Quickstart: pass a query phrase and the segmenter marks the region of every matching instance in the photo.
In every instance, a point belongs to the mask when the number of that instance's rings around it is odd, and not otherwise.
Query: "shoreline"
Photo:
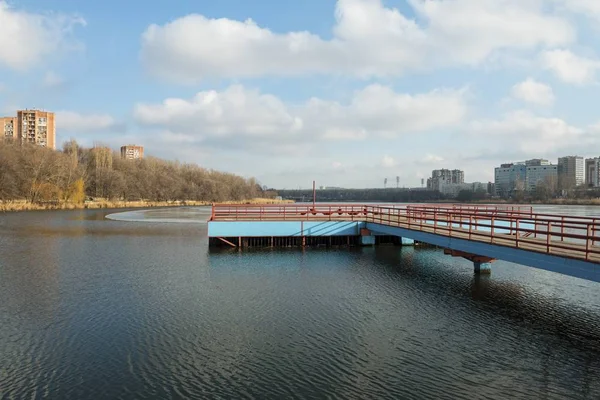
[[[266,205],[271,204],[291,204],[296,203],[292,200],[279,200],[260,198],[246,200],[218,202],[189,200],[175,201],[113,201],[101,200],[87,201],[83,204],[63,203],[49,203],[45,204],[41,203],[31,203],[23,200],[5,201],[0,201],[0,212],[44,211],[99,209],[153,208],[166,207],[193,207],[210,206],[214,204],[239,204],[258,205],[262,204]],[[556,199],[544,202],[539,201],[523,202],[509,201],[499,199],[495,201],[485,200],[468,202],[444,201],[435,201],[430,203],[443,203],[483,205],[488,204],[517,205],[556,205],[573,206],[577,205],[582,206],[600,206],[600,199]]]
[[[32,203],[25,201],[0,201],[0,212],[40,211],[78,210],[91,209],[112,209],[135,208],[179,207],[190,206],[194,207],[205,206],[210,206],[216,202],[204,201],[113,201],[108,201],[103,200],[99,201],[87,201],[82,204],[64,203],[54,204],[46,204]],[[257,198],[248,200],[219,202],[219,204],[250,204],[254,205],[265,204],[290,204],[294,201]]]

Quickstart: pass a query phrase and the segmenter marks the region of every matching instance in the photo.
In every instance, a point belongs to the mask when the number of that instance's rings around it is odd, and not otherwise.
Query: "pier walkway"
[[[237,247],[267,247],[321,245],[372,245],[384,238],[396,238],[391,242],[401,245],[411,244],[416,241],[442,247],[447,254],[473,260],[476,272],[490,272],[490,263],[499,259],[600,282],[600,218],[534,213],[531,206],[505,206],[436,204],[382,205],[335,204],[294,205],[213,205],[209,228],[210,244]]]

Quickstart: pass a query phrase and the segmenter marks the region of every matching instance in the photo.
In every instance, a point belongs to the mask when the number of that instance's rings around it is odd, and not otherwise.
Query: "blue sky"
[[[313,179],[324,186],[381,187],[385,178],[401,177],[401,185],[416,186],[436,168],[464,168],[467,181],[493,181],[493,167],[501,163],[543,156],[555,162],[561,155],[599,156],[600,96],[598,83],[600,2],[593,0],[351,0],[262,1],[232,0],[94,2],[69,0],[0,0],[0,114],[12,115],[19,108],[41,108],[57,112],[58,144],[73,137],[86,146],[98,141],[116,148],[130,142],[146,146],[146,154],[259,178],[263,184],[280,188],[309,187]]]

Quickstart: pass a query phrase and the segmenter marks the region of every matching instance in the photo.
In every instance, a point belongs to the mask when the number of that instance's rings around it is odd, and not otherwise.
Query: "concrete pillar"
[[[415,241],[414,240],[409,238],[402,237],[400,238],[401,242],[401,245],[404,246],[414,246]]]
[[[491,274],[491,262],[488,262],[474,261],[474,273],[477,274]]]
[[[371,246],[375,245],[375,236],[360,236],[360,244],[363,246]]]
[[[360,231],[360,242],[361,246],[371,246],[375,245],[375,236],[373,236],[370,230],[365,228],[361,228]]]

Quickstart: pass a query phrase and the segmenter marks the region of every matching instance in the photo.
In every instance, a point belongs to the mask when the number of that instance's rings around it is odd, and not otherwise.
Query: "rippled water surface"
[[[477,399],[600,399],[600,284],[503,262],[494,263],[491,277],[474,277],[470,262],[442,255],[441,250],[426,247],[244,251],[208,251],[206,234],[207,208],[135,211],[106,219],[107,210],[0,214],[0,398],[112,399],[117,398],[218,398]]]

